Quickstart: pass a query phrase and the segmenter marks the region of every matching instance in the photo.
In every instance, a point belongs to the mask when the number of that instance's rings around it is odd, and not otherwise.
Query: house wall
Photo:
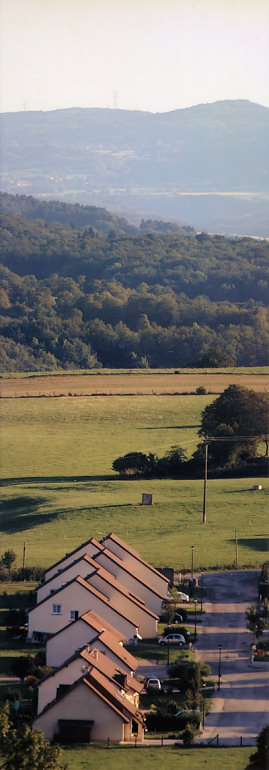
[[[87,665],[85,660],[80,657],[70,662],[69,665],[57,671],[51,676],[44,680],[38,687],[38,701],[37,712],[39,715],[46,705],[56,698],[57,689],[60,684],[69,684],[71,685],[83,675],[82,667]]]
[[[118,742],[122,741],[124,737],[123,722],[120,716],[115,713],[104,701],[89,689],[85,684],[81,683],[52,707],[36,718],[33,724],[33,729],[41,729],[47,739],[52,740],[58,729],[58,719],[74,719],[74,718],[94,720],[94,724],[91,731],[91,741],[107,741],[108,737],[113,741]]]
[[[157,632],[157,620],[144,610],[142,606],[140,607],[125,595],[120,592],[115,585],[111,584],[102,578],[97,572],[88,577],[87,582],[106,595],[113,604],[118,610],[131,618],[139,628],[139,632],[142,636],[147,638],[155,636]]]
[[[102,545],[110,550],[123,561],[123,563],[127,565],[129,569],[139,576],[140,579],[150,584],[154,588],[160,592],[163,597],[167,595],[168,582],[159,574],[153,570],[151,570],[149,566],[140,561],[133,555],[124,549],[123,547],[108,536],[105,540],[102,541]]]
[[[78,576],[85,578],[92,572],[94,571],[94,567],[93,567],[82,557],[79,561],[66,567],[67,568],[56,574],[50,581],[43,584],[38,588],[37,593],[37,601],[38,603],[42,601],[48,596],[50,596],[52,592],[57,590],[73,579],[74,579]]]
[[[90,542],[83,545],[74,552],[67,554],[65,558],[58,564],[54,565],[48,569],[45,573],[45,581],[49,580],[52,577],[72,564],[76,560],[86,554],[91,557],[92,557],[99,552],[99,548]]]
[[[46,666],[59,667],[80,648],[84,645],[91,647],[91,641],[94,638],[92,645],[95,648],[103,652],[119,667],[128,674],[133,670],[121,657],[117,656],[116,652],[105,645],[100,638],[96,638],[93,633],[93,629],[89,628],[91,635],[87,632],[87,625],[81,621],[77,621],[76,623],[72,624],[66,629],[63,630],[63,637],[61,633],[48,640],[46,648]],[[68,634],[69,628],[72,633]],[[119,642],[119,648],[121,646]]]
[[[85,659],[78,654],[78,657],[71,661],[66,665],[57,670],[50,676],[43,680],[38,686],[38,698],[37,713],[40,714],[47,704],[51,703],[56,698],[57,690],[60,685],[73,685],[81,676],[86,675],[89,665]],[[136,704],[137,709],[139,705],[139,694],[131,689],[126,692],[126,697],[132,704]],[[125,672],[118,659],[114,655],[116,665],[125,673],[129,674],[131,670]],[[94,643],[94,649],[102,649],[100,644],[98,648]],[[119,692],[121,688],[120,685],[118,685]]]
[[[159,616],[162,610],[162,601],[163,597],[153,593],[149,585],[147,586],[137,579],[136,575],[129,573],[119,565],[115,564],[107,555],[100,551],[100,553],[96,556],[95,561],[106,569],[117,578],[119,582],[123,584],[129,591],[138,596],[143,600],[148,608]]]
[[[109,605],[102,601],[102,599],[92,594],[82,585],[78,582],[74,581],[57,593],[48,598],[42,603],[38,605],[29,612],[28,619],[29,624],[28,629],[28,639],[31,640],[33,635],[33,631],[36,631],[49,634],[53,634],[70,623],[70,610],[76,610],[79,612],[79,616],[89,610],[92,609],[105,620],[130,639],[137,633],[137,625],[126,618],[120,615]],[[53,604],[61,605],[61,614],[52,614]]]
[[[96,635],[97,631],[82,620],[78,620],[70,624],[55,636],[53,636],[47,641],[46,648],[46,666],[58,667],[66,660],[73,655],[75,651],[88,644]]]

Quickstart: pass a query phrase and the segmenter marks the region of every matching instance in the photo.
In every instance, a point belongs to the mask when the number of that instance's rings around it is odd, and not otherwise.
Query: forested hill
[[[15,217],[4,211],[2,218],[1,263],[1,346],[3,371],[63,368],[89,368],[99,365],[114,367],[181,367],[195,363],[217,349],[219,357],[217,365],[265,365],[268,360],[268,333],[266,329],[267,312],[265,308],[268,296],[268,242],[249,239],[230,240],[220,236],[167,234],[146,233],[116,235],[115,231],[106,236],[90,227],[79,229],[73,226]]]
[[[0,192],[0,211],[6,212],[14,216],[19,216],[33,220],[40,219],[51,223],[55,222],[77,228],[91,228],[105,235],[111,234],[118,235],[128,234],[133,235],[138,235],[139,231],[146,232],[157,232],[162,233],[173,232],[184,235],[195,231],[192,227],[183,224],[179,225],[173,222],[169,222],[160,220],[143,220],[139,228],[129,223],[127,219],[118,216],[101,207],[67,203],[56,200],[48,201],[35,198],[29,195],[13,195],[6,193]]]

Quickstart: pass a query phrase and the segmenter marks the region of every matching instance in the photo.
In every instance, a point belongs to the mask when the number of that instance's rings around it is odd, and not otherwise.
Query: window
[[[73,621],[77,620],[79,617],[79,611],[77,610],[70,610],[70,620]]]
[[[62,605],[60,604],[53,604],[52,607],[52,614],[61,614],[62,610]]]

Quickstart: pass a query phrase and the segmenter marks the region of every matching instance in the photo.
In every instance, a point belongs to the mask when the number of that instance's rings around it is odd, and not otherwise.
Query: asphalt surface
[[[204,576],[204,584],[206,599],[204,606],[206,612],[202,627],[198,629],[199,637],[196,646],[197,658],[210,664],[213,674],[218,678],[220,664],[220,689],[215,691],[212,700],[211,710],[205,721],[205,728],[199,738],[207,742],[218,733],[220,745],[238,745],[241,738],[244,745],[256,744],[256,736],[269,722],[268,704],[269,688],[269,665],[252,663],[251,646],[254,640],[252,633],[247,630],[245,613],[250,605],[257,602],[258,594],[258,571],[242,571],[212,573]]]
[[[259,572],[252,570],[204,574],[204,599],[203,606],[205,613],[202,624],[197,627],[198,638],[194,648],[196,652],[196,658],[209,664],[218,687],[220,665],[220,689],[216,688],[211,700],[211,710],[205,720],[205,728],[201,732],[196,742],[207,743],[219,735],[219,745],[256,745],[256,738],[259,733],[269,722],[269,665],[259,663],[258,666],[252,662],[251,646],[254,640],[253,634],[246,629],[246,611],[251,604],[257,602]],[[141,660],[135,675],[156,676],[161,679],[167,676],[166,666],[159,665],[154,661]]]

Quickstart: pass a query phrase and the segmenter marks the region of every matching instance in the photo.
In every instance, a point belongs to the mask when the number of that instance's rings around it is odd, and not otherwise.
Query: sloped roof
[[[129,701],[123,693],[119,691],[117,685],[106,679],[106,677],[96,668],[92,668],[88,675],[84,678],[84,682],[91,686],[92,684],[99,693],[104,695],[108,701],[122,713],[125,711],[133,718],[134,716],[138,721],[143,722],[142,716],[133,703]]]
[[[73,683],[67,691],[62,693],[56,700],[56,698],[45,706],[35,719],[33,723],[37,722],[44,713],[58,705],[64,698],[68,698],[74,689],[84,684],[106,703],[121,717],[124,722],[128,723],[131,718],[135,718],[139,722],[143,723],[142,715],[138,712],[136,708],[118,689],[119,686],[111,682],[95,668],[93,666],[91,670],[87,675],[81,677]]]
[[[120,644],[116,641],[112,634],[108,631],[105,630],[101,632],[93,639],[86,645],[91,648],[96,642],[98,640],[110,651],[116,656],[124,663],[131,669],[129,670],[135,671],[138,665],[138,660],[128,651]]]
[[[109,548],[104,547],[100,552],[100,553],[95,555],[92,559],[92,561],[96,561],[98,564],[98,557],[103,554],[105,556],[118,566],[124,571],[129,574],[138,582],[149,589],[152,593],[161,598],[162,598],[163,594],[153,587],[147,582],[140,577],[139,577],[131,570],[128,567],[118,556],[108,549]]]
[[[53,564],[46,570],[45,569],[45,574],[55,567],[59,565],[64,561],[71,556],[75,554],[85,546],[85,547],[89,544],[91,543],[96,547],[102,550],[102,545],[94,538],[90,538],[90,539],[81,544],[81,545],[77,546],[77,548],[70,552],[65,554],[62,558]]]
[[[126,685],[123,685],[123,689],[127,689],[131,688],[139,692],[143,689],[143,685],[135,680],[132,676],[127,674],[103,652],[93,647],[93,649],[89,652],[86,647],[81,650],[80,655],[84,660],[103,674],[110,679],[114,681],[116,674],[123,674]]]
[[[144,560],[142,558],[138,552],[133,549],[127,544],[119,538],[112,532],[107,535],[101,539],[100,544],[102,545],[109,539],[110,539],[120,546],[123,549],[147,567],[153,572],[159,576],[163,581],[169,583],[169,579],[167,578],[161,573]]]

